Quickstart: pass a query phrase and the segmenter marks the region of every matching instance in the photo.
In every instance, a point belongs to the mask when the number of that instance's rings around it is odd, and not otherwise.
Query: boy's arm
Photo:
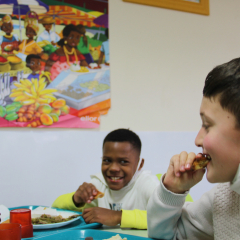
[[[137,209],[133,210],[122,210],[122,214],[121,223],[120,227],[123,228],[130,228],[143,229],[147,229],[147,212],[146,210],[142,210]]]
[[[184,203],[187,192],[183,194],[177,194],[173,193],[165,188],[161,181],[160,185],[156,188],[148,203],[147,210],[148,236],[152,238],[169,239],[174,239],[178,238],[179,240],[186,239],[201,239],[208,240],[213,239],[212,210],[212,207],[214,195],[215,188],[209,192],[203,195],[201,199],[196,201],[192,203]]]
[[[147,211],[145,210],[133,209],[135,210],[123,210],[122,208],[122,215],[120,228],[130,228],[143,229],[147,229]],[[188,193],[185,200],[188,201],[192,202],[192,199],[190,195]]]
[[[82,204],[82,205],[78,207],[74,204],[73,200],[73,196],[75,192],[71,192],[73,193],[64,194],[60,196],[56,199],[52,205],[52,207],[63,209],[66,209],[74,211],[82,211],[82,209],[84,206],[84,204]]]
[[[71,192],[73,193],[64,194],[60,196],[56,199],[52,205],[52,207],[63,209],[71,210],[74,211],[78,211],[82,212],[84,208],[95,207],[97,205],[96,202],[97,201],[92,201],[91,204],[82,204],[78,206],[76,206],[73,200],[73,196],[75,193],[76,192]]]

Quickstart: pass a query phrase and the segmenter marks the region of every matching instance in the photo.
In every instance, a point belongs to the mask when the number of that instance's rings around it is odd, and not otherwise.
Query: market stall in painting
[[[65,128],[99,128],[101,114],[107,114],[110,107],[110,70],[108,28],[108,1],[99,2],[92,0],[88,2],[80,0],[75,5],[68,0],[63,1],[51,0],[31,0],[27,1],[19,0],[15,1],[5,0],[0,0],[0,46],[0,127],[27,127],[50,128],[60,127]]]

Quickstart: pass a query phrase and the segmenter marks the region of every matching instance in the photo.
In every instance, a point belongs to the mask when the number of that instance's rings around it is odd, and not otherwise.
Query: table
[[[80,229],[75,229],[73,230],[65,231],[60,233],[43,237],[39,240],[75,240],[79,239],[80,240],[85,240],[86,237],[91,237],[95,240],[101,240],[106,239],[106,240],[111,238],[119,234],[122,239],[126,238],[128,240],[147,240],[151,238],[139,237],[141,236],[132,235],[125,233],[110,232],[108,231],[96,229],[84,229],[78,230]]]
[[[137,240],[138,237],[142,237],[146,238],[148,237],[147,232],[147,230],[127,229],[121,229],[120,226],[111,227],[99,224],[99,223],[86,224],[82,218],[80,218],[80,219],[63,227],[43,230],[34,230],[35,236],[36,237],[30,238],[25,238],[23,239],[34,240],[39,240],[37,239],[46,240],[44,239],[49,240],[51,239],[56,240],[56,239],[65,240],[68,235],[68,231],[70,235],[73,234],[78,235],[79,233],[81,231],[88,230],[96,230],[106,232],[106,235],[109,235],[109,233],[117,233],[112,236],[119,234],[122,235],[129,235],[136,236],[132,238],[134,239],[127,239],[130,240]],[[32,210],[36,208],[38,206],[33,206],[29,205],[31,206],[22,206],[11,208],[10,209],[10,210],[20,208],[28,208]],[[63,237],[58,239],[57,235],[61,236],[59,235],[63,233]],[[72,239],[79,239],[79,235],[77,238],[69,238],[69,240]],[[106,237],[104,238],[108,238],[110,237]]]
[[[100,229],[104,231],[113,232],[121,234],[127,234],[136,236],[145,237],[147,238],[148,236],[147,230],[133,229],[123,229],[118,226],[113,227],[109,227],[105,225],[98,229],[100,230]]]

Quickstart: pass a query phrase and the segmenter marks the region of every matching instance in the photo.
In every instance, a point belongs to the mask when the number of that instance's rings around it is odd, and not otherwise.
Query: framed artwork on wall
[[[209,15],[209,0],[122,0],[125,2],[137,3],[147,5],[176,10],[188,12],[205,15]]]

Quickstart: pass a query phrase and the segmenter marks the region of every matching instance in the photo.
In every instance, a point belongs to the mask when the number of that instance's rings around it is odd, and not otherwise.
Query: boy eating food
[[[195,140],[195,144],[203,149],[201,150],[208,160],[206,177],[210,183],[220,183],[211,190],[203,195],[199,200],[192,203],[184,203],[184,199],[189,190],[202,179],[205,172],[204,168],[195,171],[191,169],[195,158],[202,158],[201,154],[183,152],[172,157],[166,174],[162,176],[160,184],[155,190],[149,201],[147,209],[148,213],[148,233],[149,237],[161,239],[189,239],[193,240],[198,239],[210,240],[215,239],[230,239],[232,240],[240,238],[240,217],[239,213],[240,197],[240,87],[240,57],[231,61],[216,67],[207,75],[203,92],[203,97],[200,109],[200,114],[202,121],[202,126]]]
[[[101,173],[95,175],[91,175],[91,183],[84,183],[73,193],[62,195],[56,199],[52,206],[54,207],[78,211],[83,211],[83,217],[86,223],[92,223],[97,222],[105,225],[112,226],[120,224],[124,228],[136,228],[147,229],[146,207],[149,199],[154,189],[159,183],[158,178],[150,173],[150,171],[142,170],[144,163],[144,159],[140,159],[141,145],[141,141],[137,134],[127,129],[118,129],[109,133],[105,138],[103,142],[103,152]],[[99,191],[105,195],[101,198],[96,198]]]

